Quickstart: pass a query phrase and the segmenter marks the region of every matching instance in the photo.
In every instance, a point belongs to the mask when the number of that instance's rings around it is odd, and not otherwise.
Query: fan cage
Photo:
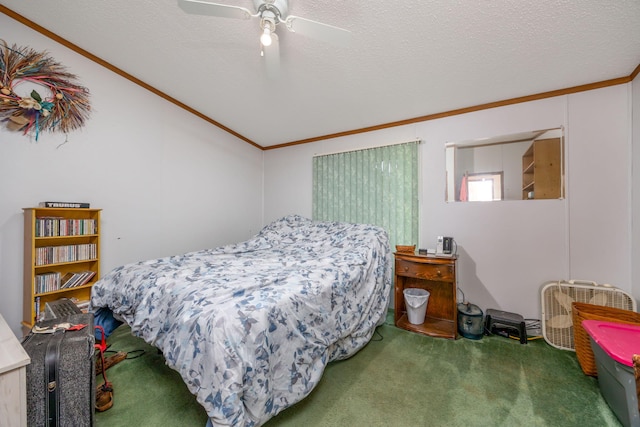
[[[587,303],[627,310],[636,311],[636,301],[632,296],[616,287],[609,285],[599,285],[593,282],[589,285],[570,282],[553,282],[543,286],[541,293],[541,314],[543,337],[547,343],[557,348],[575,351],[574,332],[572,321],[572,315],[571,302]]]

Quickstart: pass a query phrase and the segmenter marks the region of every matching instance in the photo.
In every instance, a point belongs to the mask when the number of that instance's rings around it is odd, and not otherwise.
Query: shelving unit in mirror
[[[561,138],[551,138],[547,139],[534,140],[522,157],[522,199],[556,199],[562,197],[562,173]]]

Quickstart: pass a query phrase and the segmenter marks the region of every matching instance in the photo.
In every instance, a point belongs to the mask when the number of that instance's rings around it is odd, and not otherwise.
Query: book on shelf
[[[76,273],[68,273],[64,277],[62,282],[61,283],[60,289],[65,289],[77,287],[82,286],[88,283],[95,275],[95,271],[84,271]],[[66,277],[70,275],[70,277]]]
[[[95,276],[95,272],[93,271],[84,271],[75,286],[82,286],[86,284]]]
[[[61,278],[59,287],[60,289],[65,288],[67,283],[69,282],[72,277],[74,277],[75,273],[68,272]]]
[[[84,202],[63,202],[49,201],[39,202],[39,207],[54,208],[90,208],[90,203]]]

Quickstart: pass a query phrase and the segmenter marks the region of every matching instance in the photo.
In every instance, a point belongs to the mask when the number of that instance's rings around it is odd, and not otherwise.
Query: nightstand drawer
[[[396,275],[411,277],[428,280],[439,281],[445,281],[452,282],[454,279],[454,275],[453,266],[449,265],[427,264],[423,264],[402,260],[396,259]]]

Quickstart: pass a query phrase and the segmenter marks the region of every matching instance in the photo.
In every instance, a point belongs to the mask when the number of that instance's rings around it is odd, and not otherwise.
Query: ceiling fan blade
[[[188,13],[193,14],[214,16],[237,19],[250,19],[253,15],[250,10],[242,7],[220,4],[202,0],[178,0],[178,3],[181,9]]]
[[[349,43],[351,39],[351,32],[342,28],[291,15],[286,18],[284,22],[288,30],[308,37],[332,43],[338,45],[345,45]]]
[[[278,79],[280,72],[280,55],[279,42],[278,37],[276,33],[272,33],[272,42],[270,46],[262,46],[264,57],[265,65],[267,76],[271,79]]]

